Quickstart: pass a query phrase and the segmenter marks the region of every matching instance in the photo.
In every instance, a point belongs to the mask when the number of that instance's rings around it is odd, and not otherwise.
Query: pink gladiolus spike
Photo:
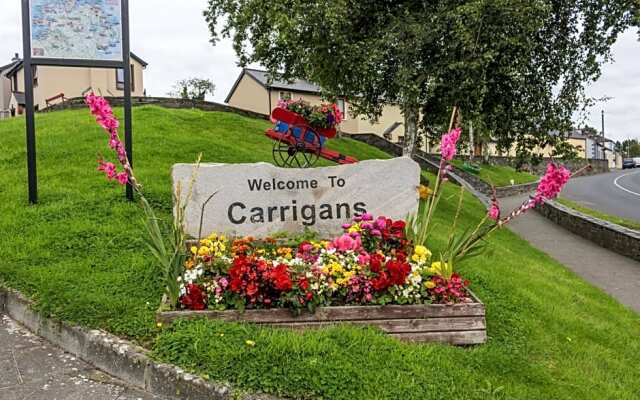
[[[125,185],[128,181],[128,174],[125,172],[121,172],[116,175],[116,179],[121,185]]]
[[[497,202],[493,202],[490,207],[489,211],[488,212],[488,216],[493,220],[498,221],[500,217],[500,210],[499,206]]]
[[[554,163],[549,163],[545,174],[541,179],[536,190],[536,193],[534,197],[534,203],[539,204],[543,202],[547,199],[553,199],[558,195],[571,176],[571,172],[563,166],[558,166]]]
[[[444,160],[449,161],[455,157],[457,151],[456,146],[462,132],[461,128],[457,128],[452,130],[446,134],[442,136],[441,141],[440,147],[441,155]]]

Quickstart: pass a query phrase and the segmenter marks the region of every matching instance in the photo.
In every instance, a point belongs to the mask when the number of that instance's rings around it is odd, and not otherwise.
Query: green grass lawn
[[[110,156],[104,133],[84,110],[37,115],[40,205],[30,207],[26,201],[26,169],[23,119],[0,122],[0,280],[32,296],[43,313],[94,328],[101,328],[132,339],[154,350],[156,358],[178,364],[214,380],[228,382],[243,390],[259,390],[303,398],[360,399],[640,399],[640,317],[507,230],[499,232],[489,241],[489,250],[484,256],[460,265],[460,272],[472,281],[472,288],[487,305],[488,344],[470,348],[399,343],[372,329],[345,327],[301,333],[235,324],[195,321],[178,323],[171,328],[156,328],[153,317],[163,291],[159,272],[143,242],[142,213],[137,205],[123,201],[123,189],[109,183],[95,170],[96,151]],[[201,151],[205,162],[271,161],[271,141],[262,135],[269,123],[224,113],[142,107],[134,109],[135,168],[151,202],[169,224],[171,205],[170,166],[177,162],[192,162]],[[459,188],[447,184],[431,246],[435,250],[444,244]],[[384,153],[352,140],[334,140],[330,146],[361,159],[387,157]],[[486,211],[467,194],[460,229],[478,220]],[[257,342],[255,346],[245,344],[247,339]]]
[[[640,221],[631,220],[608,214],[586,207],[578,202],[573,201],[565,198],[560,197],[555,200],[559,203],[565,206],[573,209],[587,215],[600,219],[635,230],[640,231]]]
[[[481,169],[478,175],[482,180],[497,187],[506,186],[510,186],[513,179],[514,184],[523,184],[537,181],[539,177],[535,175],[525,172],[516,171],[515,168],[508,166],[484,164],[480,164]],[[463,160],[456,159],[452,162],[458,168],[462,169],[464,162]]]

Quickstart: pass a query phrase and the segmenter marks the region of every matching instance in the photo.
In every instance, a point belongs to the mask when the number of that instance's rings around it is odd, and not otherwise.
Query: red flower
[[[396,260],[391,260],[385,265],[390,274],[390,278],[391,284],[396,285],[402,285],[405,283],[406,279],[412,269],[408,263]]]
[[[180,298],[180,303],[186,308],[192,310],[204,310],[206,306],[205,303],[205,296],[202,290],[198,285],[194,284],[188,284],[186,288],[187,293]]]
[[[390,286],[391,286],[391,282],[389,279],[387,272],[383,271],[382,271],[380,272],[379,272],[378,276],[372,279],[371,280],[372,287],[377,291],[382,291],[386,289]]]
[[[288,269],[285,264],[280,264],[271,271],[271,278],[276,289],[282,292],[286,292],[292,290],[292,283]]]
[[[380,273],[385,257],[378,253],[371,254],[369,266],[371,271],[376,273]]]
[[[301,277],[298,281],[298,286],[301,290],[306,291],[309,287],[309,283],[307,278],[305,277]]]

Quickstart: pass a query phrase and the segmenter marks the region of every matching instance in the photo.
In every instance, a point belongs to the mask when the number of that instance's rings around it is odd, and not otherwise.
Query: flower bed
[[[484,306],[467,289],[468,283],[441,261],[433,261],[431,252],[425,246],[415,245],[405,237],[405,221],[395,221],[382,217],[375,219],[368,213],[343,226],[344,234],[330,241],[268,239],[261,241],[245,238],[232,241],[223,236],[214,235],[194,243],[190,248],[191,257],[186,261],[184,273],[179,277],[180,293],[178,311],[159,311],[158,321],[166,323],[180,317],[204,316],[208,318],[251,322],[291,328],[316,328],[340,322],[373,325],[394,336],[412,341],[441,341],[458,344],[476,344],[486,341]],[[166,303],[164,309],[174,308]]]

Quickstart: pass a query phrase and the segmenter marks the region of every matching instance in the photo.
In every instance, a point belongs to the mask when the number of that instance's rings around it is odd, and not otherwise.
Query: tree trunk
[[[474,132],[473,125],[472,121],[469,121],[469,125],[470,145],[470,153],[469,158],[470,162],[474,162],[475,151],[475,147]]]
[[[409,105],[405,105],[403,111],[404,118],[405,122],[405,129],[403,147],[403,156],[413,157],[414,153],[417,136],[417,128],[418,118],[417,107]]]

